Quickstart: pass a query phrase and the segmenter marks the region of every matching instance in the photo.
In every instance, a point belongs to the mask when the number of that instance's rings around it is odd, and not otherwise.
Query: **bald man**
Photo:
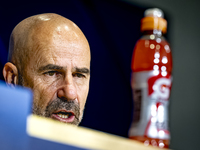
[[[20,85],[26,87],[31,88],[34,94],[33,101],[33,114],[51,118],[62,122],[77,125],[81,122],[86,101],[89,89],[90,71],[90,50],[88,42],[81,30],[71,21],[59,15],[49,13],[51,14],[42,14],[30,17],[20,22],[13,30],[10,38],[9,51],[9,58],[3,69],[3,75],[7,84],[11,86]]]

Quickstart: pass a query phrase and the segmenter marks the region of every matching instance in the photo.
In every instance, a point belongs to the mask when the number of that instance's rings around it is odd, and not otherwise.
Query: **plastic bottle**
[[[162,148],[168,148],[169,144],[170,137],[170,133],[168,127],[168,111],[169,99],[172,82],[172,78],[171,74],[172,70],[172,61],[171,50],[168,43],[163,36],[164,32],[166,34],[167,22],[163,17],[163,13],[160,9],[155,8],[151,9],[147,9],[145,12],[145,17],[141,21],[141,31],[143,32],[143,36],[138,41],[134,49],[131,67],[132,71],[131,84],[133,95],[134,105],[133,120],[132,124],[129,130],[129,138],[143,142],[145,146],[151,145]]]

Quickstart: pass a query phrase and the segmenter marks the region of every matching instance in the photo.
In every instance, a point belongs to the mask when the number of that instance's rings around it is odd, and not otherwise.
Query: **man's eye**
[[[52,76],[56,74],[56,71],[49,71],[44,74],[51,76]]]
[[[80,78],[84,78],[86,76],[80,73],[76,73],[72,76]]]

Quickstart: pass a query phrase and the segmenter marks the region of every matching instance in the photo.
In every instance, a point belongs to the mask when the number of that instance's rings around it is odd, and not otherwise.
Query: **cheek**
[[[50,84],[48,84],[39,79],[38,79],[36,80],[35,80],[33,88],[34,96],[34,102],[36,106],[41,109],[41,111],[46,109],[47,106],[49,102],[53,99],[55,94],[54,94],[56,90],[56,85]]]
[[[77,90],[79,98],[80,104],[80,111],[82,112],[85,106],[86,101],[87,99],[89,88],[89,84],[87,84],[87,85],[79,87],[78,88]]]

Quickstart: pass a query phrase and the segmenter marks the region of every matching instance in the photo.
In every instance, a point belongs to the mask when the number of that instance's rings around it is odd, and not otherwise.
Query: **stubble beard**
[[[33,114],[35,114],[43,117],[50,118],[51,118],[51,115],[59,110],[73,111],[71,112],[73,112],[75,117],[73,122],[68,123],[71,124],[76,125],[78,126],[82,119],[82,114],[80,117],[80,108],[78,103],[73,100],[69,100],[58,98],[55,99],[49,103],[44,111],[42,111],[40,106],[39,106],[34,102],[33,101],[33,106],[32,110]]]

